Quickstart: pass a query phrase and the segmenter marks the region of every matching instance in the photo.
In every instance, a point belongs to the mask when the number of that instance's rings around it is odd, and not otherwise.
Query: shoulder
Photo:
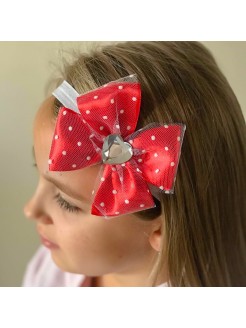
[[[58,268],[51,258],[50,251],[45,248],[44,246],[40,246],[30,261],[27,266],[22,285],[24,287],[76,287],[80,286],[83,281],[85,280],[85,276],[81,275],[64,272]]]

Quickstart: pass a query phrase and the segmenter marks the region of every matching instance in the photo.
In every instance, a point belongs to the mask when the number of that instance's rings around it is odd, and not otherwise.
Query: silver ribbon
[[[77,99],[79,95],[77,91],[66,81],[64,80],[62,84],[56,89],[54,91],[52,94],[62,103],[64,107],[68,108],[75,112],[75,113],[80,114],[80,112],[77,105]]]

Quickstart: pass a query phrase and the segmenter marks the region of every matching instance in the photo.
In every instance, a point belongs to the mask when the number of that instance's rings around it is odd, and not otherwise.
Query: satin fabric
[[[95,184],[91,214],[101,216],[110,217],[134,212],[154,207],[155,205],[149,186],[155,186],[158,192],[173,193],[175,180],[181,151],[181,147],[186,125],[178,123],[165,124],[153,123],[135,132],[139,115],[141,102],[141,88],[139,82],[115,81],[78,97],[77,102],[80,115],[67,107],[62,107],[59,112],[52,142],[49,160],[49,170],[54,171],[68,171],[75,170],[101,163],[101,169]],[[131,159],[124,163],[113,165],[102,163],[102,149],[105,138],[112,134],[119,134],[123,140],[131,145],[133,152]]]

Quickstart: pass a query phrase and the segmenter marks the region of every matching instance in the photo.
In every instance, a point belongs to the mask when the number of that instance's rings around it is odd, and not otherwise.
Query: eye
[[[72,205],[66,201],[66,200],[61,197],[60,193],[59,193],[54,197],[56,201],[62,209],[64,209],[69,212],[75,212],[77,213],[81,211],[81,209],[73,205]]]

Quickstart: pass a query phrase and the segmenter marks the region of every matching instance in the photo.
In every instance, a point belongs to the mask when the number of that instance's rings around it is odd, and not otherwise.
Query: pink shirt
[[[22,286],[25,287],[86,287],[90,287],[91,278],[83,275],[66,272],[59,269],[53,261],[50,254],[50,251],[43,246],[40,246],[29,263],[26,270],[24,277]],[[167,287],[167,282],[158,286],[159,287]]]

